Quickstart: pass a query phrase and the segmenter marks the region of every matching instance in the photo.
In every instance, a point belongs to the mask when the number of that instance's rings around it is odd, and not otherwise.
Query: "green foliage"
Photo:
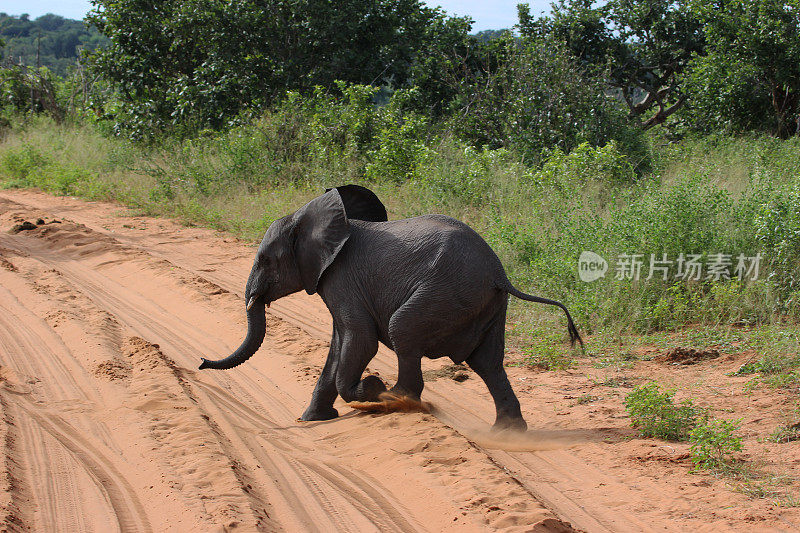
[[[744,139],[710,138],[667,146],[652,145],[655,172],[638,175],[616,142],[597,147],[583,143],[570,152],[551,150],[540,166],[530,168],[514,149],[477,149],[443,132],[408,107],[414,95],[405,90],[383,95],[387,102],[377,106],[375,88],[342,84],[334,91],[317,90],[311,97],[293,92],[257,119],[222,132],[206,130],[189,140],[162,140],[158,145],[144,146],[105,137],[96,126],[56,125],[46,119],[14,118],[16,127],[0,147],[4,186],[39,186],[54,191],[116,199],[155,213],[168,213],[254,236],[274,218],[328,186],[357,182],[373,188],[386,203],[393,218],[436,212],[452,215],[471,224],[498,253],[513,283],[523,290],[565,302],[582,331],[646,332],[677,329],[687,325],[767,324],[789,312],[778,276],[796,267],[787,251],[785,264],[769,257],[793,241],[792,202],[800,161],[794,142],[765,137]],[[684,281],[658,275],[648,280],[647,263],[650,253],[675,260],[679,253],[763,254],[761,279]],[[589,284],[578,280],[576,262],[583,250],[595,251],[610,262],[606,277]],[[562,315],[555,312],[541,313],[512,300],[512,312],[521,320],[563,332]],[[621,253],[641,253],[645,261],[639,281],[614,279],[614,262]],[[793,373],[775,373],[775,386],[790,385]],[[761,238],[760,223],[773,232]],[[239,212],[228,205],[247,205]],[[781,206],[770,219],[764,214]]]
[[[88,26],[81,21],[67,19],[53,14],[47,14],[32,20],[25,16],[21,17],[0,13],[0,50],[3,58],[16,64],[20,62],[30,67],[44,66],[59,76],[66,75],[70,67],[74,65],[82,50],[90,51],[107,44],[107,39],[100,35],[96,28]],[[4,40],[6,47],[1,47]]]
[[[458,152],[454,154],[441,151],[436,154],[438,160],[431,160],[420,173],[420,181],[441,204],[451,203],[481,207],[492,195],[494,182],[501,169],[514,162],[508,151],[501,149],[491,150],[486,147],[480,149],[459,146]]]
[[[372,162],[367,165],[366,170],[367,177],[374,180],[386,179],[392,181],[397,182],[418,177],[419,170],[428,152],[424,143],[420,140],[427,125],[423,118],[416,116],[409,116],[399,117],[395,115],[389,118],[377,134],[377,149],[371,153]]]
[[[590,75],[555,41],[541,39],[524,41],[522,45],[509,38],[502,42],[503,49],[498,54],[504,58],[497,66],[494,72],[488,70],[483,79],[462,86],[457,103],[469,111],[458,116],[454,123],[461,136],[478,146],[513,148],[528,161],[535,164],[541,161],[543,150],[558,148],[566,152],[585,142],[598,147],[615,138],[628,154],[642,153],[642,141],[626,119],[616,100],[604,94],[604,87],[599,78]]]
[[[615,186],[628,185],[634,182],[636,177],[633,167],[627,157],[620,152],[615,141],[601,147],[594,147],[587,143],[583,143],[567,154],[558,147],[549,153],[539,169],[533,174],[532,181],[541,187],[553,187],[564,191],[569,194],[573,191],[583,188],[591,178],[601,178],[607,185],[609,190]]]
[[[699,96],[693,103],[692,121],[696,126],[707,130],[716,126],[738,130],[755,128],[774,131],[779,137],[787,137],[798,133],[797,115],[800,111],[800,6],[799,0],[726,0],[718,2],[691,1],[692,10],[702,22],[709,49],[707,55],[695,59],[688,88]]]
[[[687,95],[681,90],[681,75],[690,58],[704,50],[704,37],[701,25],[695,14],[688,9],[687,0],[674,1],[670,0],[611,0],[600,4],[587,0],[560,0],[554,3],[551,15],[534,21],[526,4],[520,5],[520,30],[523,35],[537,38],[546,37],[563,44],[570,53],[594,72],[605,72],[605,82],[627,105],[631,116],[646,129],[663,123],[685,103]]]
[[[382,0],[374,2],[305,0],[288,2],[284,0],[223,2],[204,0],[155,2],[99,0],[88,18],[112,43],[93,55],[94,67],[119,90],[119,109],[115,116],[117,129],[138,138],[169,129],[184,132],[206,127],[221,128],[236,122],[244,114],[261,112],[291,89],[307,94],[317,85],[329,90],[337,79],[356,84],[388,84],[393,88],[410,86],[416,74],[434,98],[437,84],[432,78],[431,67],[423,65],[426,54],[449,49],[447,44],[466,40],[469,22],[449,19],[439,10],[426,7],[418,0]]]
[[[742,450],[742,438],[733,434],[739,427],[739,421],[711,420],[697,425],[689,433],[690,448],[693,462],[695,468],[717,470],[722,469],[730,465],[734,453]]]
[[[5,114],[19,112],[46,112],[58,122],[64,118],[64,110],[57,93],[57,86],[60,81],[51,71],[45,67],[35,69],[14,65],[0,66],[0,113]]]
[[[767,203],[763,204],[755,222],[756,236],[764,247],[764,253],[771,268],[770,280],[777,287],[781,306],[788,313],[796,314],[800,300],[800,251],[800,188],[796,185],[788,191],[774,197]]]
[[[625,403],[633,426],[637,428],[643,436],[676,441],[690,441],[692,461],[696,468],[709,469],[720,469],[729,465],[733,453],[742,450],[742,438],[733,434],[739,427],[739,422],[711,419],[707,410],[696,407],[689,398],[677,405],[673,401],[674,391],[661,391],[656,383],[651,382],[636,388],[626,396]]]
[[[566,370],[572,368],[575,364],[574,358],[570,354],[561,344],[561,339],[551,336],[523,349],[524,358],[522,364],[528,367],[542,370],[553,371]]]
[[[686,129],[704,133],[757,131],[761,130],[774,131],[777,125],[773,116],[771,103],[759,79],[758,69],[752,64],[745,62],[721,60],[713,55],[697,58],[688,65],[684,82],[684,91],[692,97],[688,106],[681,111],[681,116],[686,124]]]
[[[739,376],[758,374],[744,386],[748,389],[753,388],[762,383],[770,387],[788,389],[795,388],[800,380],[800,356],[796,350],[796,346],[782,350],[776,350],[774,345],[769,347],[772,351],[756,359],[747,362],[730,375]]]
[[[685,400],[678,405],[674,404],[673,399],[675,391],[668,391],[662,392],[656,383],[652,382],[635,388],[625,399],[625,405],[631,419],[632,425],[638,429],[643,436],[678,441],[688,440],[690,432],[708,417],[706,411],[695,406],[690,399]]]
[[[780,356],[776,354],[768,354],[750,361],[740,367],[733,375],[740,376],[758,373],[764,375],[769,375],[776,374],[790,368],[800,366],[800,356],[790,357]]]
[[[50,159],[31,146],[24,146],[19,149],[5,151],[2,158],[1,164],[1,168],[4,174],[20,185],[33,185],[28,180],[34,175],[36,171],[48,163]]]
[[[311,129],[318,140],[315,144],[321,152],[336,155],[366,150],[372,146],[376,132],[379,128],[379,115],[374,100],[379,88],[365,85],[349,85],[339,81],[337,84],[342,97],[336,97],[319,86],[315,88],[314,96],[310,103],[312,110]],[[299,94],[294,93],[293,98],[299,98]]]
[[[5,185],[8,187],[36,187],[63,195],[75,194],[91,180],[86,169],[70,163],[61,163],[31,147],[24,147],[17,151],[9,151],[0,158],[0,171],[11,177],[11,181]]]

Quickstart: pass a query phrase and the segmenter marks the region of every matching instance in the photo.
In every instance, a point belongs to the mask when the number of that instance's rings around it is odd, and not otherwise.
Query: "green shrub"
[[[790,355],[770,353],[750,361],[731,374],[737,376],[748,375],[758,373],[764,375],[771,375],[780,373],[786,370],[800,366],[800,355]]]
[[[366,167],[366,177],[376,181],[385,180],[396,183],[400,183],[406,180],[418,177],[419,170],[429,152],[422,139],[427,123],[422,117],[414,116],[390,117],[381,128],[377,135],[377,148],[369,153],[371,160]]]
[[[764,247],[764,252],[770,268],[769,279],[777,287],[781,309],[788,313],[797,315],[800,304],[800,248],[800,186],[795,185],[791,190],[775,196],[768,204],[764,204],[756,220],[756,234],[760,242]]]
[[[593,180],[597,182],[606,184],[609,192],[613,191],[614,186],[632,184],[636,177],[633,167],[626,156],[619,151],[618,145],[614,140],[604,146],[595,147],[586,142],[582,143],[566,154],[559,146],[548,153],[540,167],[532,176],[532,181],[540,187],[551,187],[571,194],[575,191],[583,189],[587,183]]]
[[[553,343],[539,344],[525,348],[523,352],[525,356],[523,364],[531,368],[551,371],[564,370],[571,368],[575,365],[575,361],[565,349],[556,342]]]
[[[508,152],[502,149],[492,150],[487,148],[481,149],[450,143],[447,150],[430,153],[425,165],[420,170],[418,180],[435,199],[443,204],[456,204],[479,208],[486,203],[501,185],[498,181],[499,175],[514,163]],[[454,142],[451,138],[448,143]]]
[[[34,185],[30,180],[32,176],[49,162],[50,158],[41,153],[37,148],[29,145],[24,145],[16,149],[11,149],[4,152],[0,161],[0,169],[5,175],[21,185],[33,186]]]
[[[314,146],[318,153],[331,156],[349,152],[365,151],[373,146],[376,134],[380,127],[380,114],[373,101],[379,89],[375,87],[362,85],[349,85],[342,82],[336,82],[342,96],[336,96],[320,87],[316,87],[313,96],[308,103],[313,113],[311,117],[310,129],[314,137]]]
[[[699,424],[690,431],[689,436],[692,461],[696,468],[709,469],[722,469],[731,463],[733,453],[742,450],[742,438],[733,434],[739,427],[739,421],[711,420]]]
[[[625,397],[625,404],[633,425],[638,429],[643,436],[678,441],[687,440],[692,429],[696,427],[700,421],[705,421],[708,415],[706,411],[693,405],[690,399],[685,400],[678,405],[673,403],[674,391],[661,391],[656,383],[651,383],[637,387]]]
[[[602,146],[615,139],[622,147],[623,152],[632,156],[635,164],[646,163],[646,150],[640,130],[626,119],[626,113],[615,98],[606,96],[602,79],[587,73],[564,47],[558,43],[547,39],[526,39],[521,43],[509,38],[499,56],[504,57],[494,72],[485,74],[485,78],[463,86],[457,101],[464,110],[454,121],[460,135],[477,146],[504,147],[516,150],[529,162],[535,164],[541,161],[547,150],[558,148],[567,153],[584,142],[594,146]]]

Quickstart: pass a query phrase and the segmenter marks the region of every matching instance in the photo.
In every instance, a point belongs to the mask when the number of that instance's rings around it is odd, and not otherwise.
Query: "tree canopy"
[[[697,57],[693,62],[687,88],[693,95],[694,112],[691,116],[694,126],[705,131],[725,126],[734,130],[769,129],[781,137],[800,134],[800,0],[718,0],[711,2],[692,1],[692,10],[701,21],[708,44],[708,55]]]
[[[0,13],[0,41],[5,43],[4,47],[0,46],[0,52],[5,61],[30,66],[37,66],[37,54],[39,65],[47,67],[58,75],[65,75],[69,67],[75,64],[81,50],[93,50],[104,45],[107,41],[95,28],[80,21],[67,19],[53,14],[47,14],[32,20],[26,15],[18,17],[10,16],[5,13]]]
[[[95,8],[87,18],[112,43],[95,54],[94,65],[119,89],[124,110],[130,117],[146,117],[166,125],[189,122],[218,128],[243,111],[262,108],[290,90],[307,91],[315,86],[332,87],[335,81],[403,87],[412,84],[415,75],[435,93],[435,81],[425,74],[425,56],[465,43],[471,24],[469,20],[448,18],[438,9],[427,8],[418,0],[337,1],[319,0],[235,0],[227,3],[214,0],[95,0]]]

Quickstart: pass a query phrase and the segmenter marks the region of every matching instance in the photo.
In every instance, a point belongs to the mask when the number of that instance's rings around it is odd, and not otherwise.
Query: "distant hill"
[[[67,68],[75,63],[81,49],[92,50],[109,42],[93,27],[88,27],[84,22],[65,18],[54,14],[47,14],[32,20],[26,15],[12,16],[0,12],[0,37],[5,43],[5,47],[0,48],[0,56],[4,62],[9,61],[19,64],[20,60],[27,66],[37,66],[37,48],[39,48],[39,63],[60,75],[66,74]]]
[[[0,11],[0,37],[5,43],[5,47],[0,49],[0,57],[3,62],[10,61],[16,64],[20,62],[20,58],[25,65],[32,66],[37,65],[37,48],[40,44],[39,55],[39,63],[62,76],[66,74],[68,67],[74,64],[81,49],[92,50],[108,43],[108,39],[100,34],[94,27],[89,27],[82,21],[69,19],[53,14],[47,14],[32,20],[26,15],[12,16]],[[507,30],[483,30],[473,35],[476,39],[486,41],[498,38]]]
[[[511,30],[507,29],[494,30],[490,29],[480,31],[473,35],[476,39],[483,41],[488,41],[499,38],[506,32]]]

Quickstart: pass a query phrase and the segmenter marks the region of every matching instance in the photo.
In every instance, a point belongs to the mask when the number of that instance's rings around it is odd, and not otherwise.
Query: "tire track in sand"
[[[77,529],[107,529],[115,524],[118,530],[135,531],[151,531],[147,516],[135,492],[99,449],[80,444],[79,432],[73,426],[60,423],[56,416],[43,411],[35,403],[49,400],[52,405],[72,404],[77,406],[91,403],[92,396],[79,387],[74,377],[80,374],[77,364],[66,346],[6,288],[7,282],[0,277],[5,283],[0,289],[0,363],[4,377],[1,395],[19,436],[19,442],[15,443],[10,460],[18,464],[37,505],[36,510],[28,509],[29,528],[66,532]],[[83,431],[102,433],[93,422],[76,425]],[[93,487],[78,489],[76,483],[90,479]]]
[[[632,493],[632,489],[618,482],[611,476],[595,468],[566,451],[551,451],[517,453],[484,448],[474,443],[476,448],[496,462],[498,466],[509,471],[531,496],[542,502],[560,518],[588,531],[653,531],[651,524],[658,523],[658,530],[664,531],[664,520],[643,518],[641,514],[627,511],[622,508],[606,508],[596,503],[603,499],[589,496],[588,486],[598,488],[612,486],[622,494],[629,494],[629,501],[657,501],[664,495],[657,487],[649,486],[641,495]],[[167,231],[164,235],[153,236],[143,233],[128,240],[116,231],[113,237],[129,244],[211,281],[232,294],[240,293],[252,262],[252,254],[242,253],[237,266],[231,262],[217,261],[212,269],[207,268],[215,254],[197,254],[185,245],[192,240],[175,236]],[[298,294],[274,302],[271,308],[272,314],[300,328],[314,338],[328,341],[331,320],[319,298]],[[439,419],[468,436],[471,428],[487,426],[490,422],[470,408],[476,400],[456,390],[440,392],[436,383],[426,384],[425,397],[440,408]],[[388,377],[395,374],[396,358],[393,352],[382,346],[369,367]],[[574,477],[575,472],[590,474],[584,483]],[[236,255],[229,250],[224,250],[228,257]]]
[[[314,525],[321,524],[319,530],[328,530],[326,523],[340,530],[361,531],[367,529],[398,531],[411,531],[424,529],[419,523],[412,524],[407,517],[409,512],[384,495],[392,493],[375,480],[358,475],[341,468],[327,468],[307,459],[290,458],[283,467],[283,473],[296,478],[287,483],[291,491],[311,493],[318,502],[318,511],[311,515],[302,515],[303,509],[308,507],[308,494],[296,500],[292,513],[301,513],[298,520],[291,520],[306,529],[314,529]],[[169,312],[153,302],[145,302],[149,313],[139,313],[136,305],[127,305],[128,300],[138,300],[129,289],[116,286],[112,280],[103,279],[98,283],[93,277],[98,273],[82,266],[79,261],[65,259],[63,250],[56,250],[22,237],[12,237],[3,244],[19,255],[32,257],[63,278],[65,282],[85,295],[101,309],[113,309],[112,314],[137,333],[160,341],[165,348],[171,346],[178,352],[185,351],[185,339],[198,337],[198,333],[191,326],[181,325],[177,334],[162,325],[170,321],[161,320],[169,316]],[[239,437],[254,455],[260,455],[262,459],[271,455],[263,452],[265,443],[253,441],[249,434]],[[214,419],[227,420],[232,427],[239,423],[221,412],[213,414],[213,409],[208,409]],[[95,250],[82,246],[78,254],[83,258],[102,251],[102,247]],[[206,343],[192,341],[192,351],[206,352],[210,349]],[[235,386],[221,373],[218,378],[226,389]],[[103,263],[107,267],[120,263],[106,259]],[[281,406],[282,414],[294,411]],[[205,404],[205,400],[198,396],[194,401]],[[253,382],[248,388],[252,389],[261,387]],[[225,431],[229,439],[234,432]],[[277,386],[274,394],[281,395]],[[187,377],[194,374],[186,370]],[[246,487],[253,489],[249,482]],[[241,399],[242,393],[236,395]]]
[[[94,306],[91,300],[69,283],[69,277],[52,265],[42,263],[26,252],[26,265],[16,270],[36,292],[54,298],[55,309],[46,313],[55,330],[61,330],[65,322],[80,322],[73,328],[92,340],[81,344],[103,346],[105,350],[82,354],[82,362],[77,362],[63,343],[69,336],[60,339],[52,330],[33,332],[26,324],[44,322],[29,312],[19,308],[5,311],[4,315],[19,319],[21,323],[14,331],[0,320],[0,334],[10,353],[23,354],[21,366],[40,383],[59,385],[59,394],[37,393],[38,402],[27,406],[27,414],[73,454],[98,481],[98,486],[109,494],[109,500],[120,519],[120,528],[124,531],[147,531],[147,514],[141,504],[129,511],[125,500],[138,501],[138,493],[127,484],[121,484],[127,477],[110,471],[115,462],[98,460],[97,456],[107,457],[99,449],[76,445],[74,436],[64,429],[82,424],[87,434],[101,436],[104,445],[112,444],[108,431],[97,424],[86,423],[85,416],[76,416],[74,405],[113,403],[115,399],[96,393],[101,387],[97,381],[112,381],[130,390],[124,412],[134,415],[129,421],[144,425],[147,431],[133,443],[145,447],[173,449],[172,453],[153,457],[162,467],[161,479],[166,477],[172,487],[204,486],[197,478],[214,478],[213,490],[196,491],[195,501],[183,500],[199,514],[200,524],[207,518],[219,524],[259,528],[266,515],[262,501],[247,518],[247,495],[240,488],[240,484],[225,477],[236,472],[236,467],[210,439],[209,423],[182,391],[167,359],[152,345],[135,337],[125,338],[125,329],[111,315]],[[58,455],[50,450],[34,462],[42,465],[32,477],[47,481],[52,478],[45,473],[67,470],[51,464]],[[68,499],[63,487],[54,487],[50,492],[37,499],[41,508]],[[61,416],[43,405],[54,405],[58,408],[72,403],[70,423],[63,422]],[[78,522],[47,530],[79,531],[89,529],[107,530]],[[191,456],[201,467],[175,461],[175,456]],[[148,470],[151,477],[159,478],[159,473],[138,463],[134,468]],[[78,386],[74,376],[80,376],[95,386]],[[69,301],[69,305],[59,309],[57,297]],[[6,248],[12,250],[20,244],[12,239]],[[55,509],[47,514],[57,518],[64,514]],[[187,443],[199,445],[195,450],[184,450]],[[240,494],[240,503],[225,490]],[[71,368],[65,370],[63,360],[71,362]],[[43,361],[62,363],[36,366]],[[137,395],[150,396],[144,401],[139,401]],[[34,450],[39,439],[30,439]],[[42,341],[41,337],[54,338],[52,342]],[[67,480],[75,473],[68,471]],[[0,308],[4,301],[0,292]],[[74,386],[65,388],[64,382]]]
[[[101,308],[109,310],[137,335],[161,346],[179,366],[192,367],[197,354],[224,352],[241,339],[207,334],[192,325],[192,319],[175,322],[176,309],[162,299],[156,300],[152,294],[140,295],[130,286],[136,283],[119,283],[97,275],[134,261],[152,262],[149,257],[168,260],[168,265],[142,267],[153,271],[174,267],[201,280],[208,280],[229,293],[233,301],[243,282],[252,260],[252,252],[233,245],[223,250],[208,250],[198,255],[199,246],[185,247],[193,239],[175,239],[172,230],[167,228],[163,235],[114,233],[113,237],[125,246],[141,253],[141,257],[106,257],[103,261],[91,262],[92,254],[102,254],[104,247],[91,245],[95,238],[87,233],[88,244],[82,246],[82,255],[71,262],[65,260],[65,249],[51,243],[41,248],[28,248],[31,239],[25,238],[25,246],[17,252],[32,254],[63,274],[72,285],[77,287]],[[205,412],[220,424],[220,431],[230,439],[238,460],[249,472],[261,465],[258,454],[287,453],[278,446],[265,447],[264,440],[274,440],[275,434],[265,433],[269,438],[254,436],[250,430],[253,422],[239,412],[235,415],[225,415],[231,406],[222,407],[219,398],[212,397],[197,383],[210,383],[227,394],[235,390],[233,403],[257,405],[259,415],[267,414],[270,424],[278,428],[286,427],[287,416],[297,416],[308,396],[282,393],[283,380],[292,374],[285,369],[280,378],[271,378],[275,369],[254,361],[251,369],[214,377],[196,376],[192,371],[180,369],[195,389]],[[329,499],[341,507],[341,500],[354,493],[364,492],[350,484],[356,476],[347,476],[347,471],[326,470],[324,462],[311,461],[311,466],[302,463],[283,467],[297,479],[295,489],[308,484],[306,477],[311,470],[318,486],[309,490],[330,493]],[[323,319],[327,311],[315,300],[302,297],[285,299],[276,304],[278,315],[310,333],[311,337],[295,337],[295,342],[301,344],[312,338],[328,340],[328,323]],[[386,516],[365,516],[352,499],[347,505],[350,521],[357,524],[393,521],[400,531],[407,527],[391,512]],[[534,496],[540,484],[529,482],[493,451],[475,448],[500,465],[497,470],[508,468]],[[587,497],[585,492],[553,502],[555,513],[577,523],[585,521],[563,503]],[[394,355],[383,349],[373,365],[384,375],[394,374]],[[447,410],[452,401],[476,402],[474,398],[445,398],[444,394],[438,395],[433,383],[426,390],[426,396]],[[243,312],[223,306],[222,313],[236,313],[237,338],[243,330]],[[90,215],[80,220],[109,237],[112,233],[102,229],[101,224]],[[368,511],[386,504],[374,496],[368,498]],[[316,449],[307,427],[303,437],[310,451]],[[409,510],[395,501],[393,505],[401,517],[409,515]],[[289,442],[294,436],[279,432],[277,442]],[[381,486],[367,476],[362,487]],[[262,493],[270,497],[269,483],[261,482]],[[390,499],[391,491],[384,486],[378,490]],[[349,490],[331,491],[330,486],[336,484]],[[472,414],[466,413],[476,424],[485,423]],[[302,519],[291,517],[288,524],[302,523]],[[209,271],[209,259],[215,259],[214,271]],[[16,204],[21,211],[33,211],[27,206]],[[283,326],[271,324],[270,334]],[[324,481],[326,475],[334,475],[334,481]],[[73,212],[70,216],[77,218],[86,214]],[[208,293],[200,287],[193,292]],[[275,353],[263,354],[259,357],[271,357]],[[340,420],[339,425],[348,425],[348,421]],[[325,513],[326,504],[319,504]],[[78,247],[69,252],[77,254]],[[322,436],[331,432],[321,431]]]

